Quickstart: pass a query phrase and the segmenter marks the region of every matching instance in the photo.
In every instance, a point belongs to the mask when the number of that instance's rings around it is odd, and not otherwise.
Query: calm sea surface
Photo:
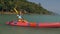
[[[37,28],[25,27],[12,26],[6,25],[5,22],[17,19],[16,16],[17,15],[0,15],[0,25],[1,23],[0,28],[0,34],[60,34],[60,28]],[[60,16],[55,16],[47,15],[43,15],[33,14],[31,15],[23,15],[24,19],[28,20],[30,22],[34,22],[38,23],[43,22],[41,23],[46,22],[60,22]]]

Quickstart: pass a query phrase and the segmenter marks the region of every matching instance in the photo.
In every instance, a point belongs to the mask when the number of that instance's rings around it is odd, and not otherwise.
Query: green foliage
[[[53,12],[50,12],[42,7],[40,3],[38,4],[36,4],[32,2],[30,2],[26,0],[0,0],[0,7],[3,7],[3,11],[5,9],[11,11],[9,10],[13,10],[13,8],[16,8],[18,10],[22,10],[20,9],[27,11],[28,13],[32,13],[45,14],[51,14]]]

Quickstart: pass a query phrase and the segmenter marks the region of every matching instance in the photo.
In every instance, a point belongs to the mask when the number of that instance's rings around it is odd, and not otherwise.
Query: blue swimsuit
[[[21,15],[17,15],[19,19],[22,18]]]

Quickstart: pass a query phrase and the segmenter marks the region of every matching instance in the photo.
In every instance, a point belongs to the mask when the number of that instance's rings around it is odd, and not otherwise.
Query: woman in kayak
[[[17,14],[18,20],[19,21],[24,23],[28,23],[28,21],[24,20],[24,18],[22,16],[23,13],[20,11],[18,15]]]
[[[23,11],[18,12],[15,8],[14,9],[17,14],[18,21],[25,23],[28,23],[28,21],[24,20],[23,16],[22,18],[23,12]],[[16,22],[15,21],[15,23],[16,23]]]

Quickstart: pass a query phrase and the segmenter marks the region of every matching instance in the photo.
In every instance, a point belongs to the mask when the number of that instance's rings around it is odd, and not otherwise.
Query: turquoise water
[[[36,14],[38,15],[25,15],[24,18],[30,21],[35,22],[60,22],[60,16],[55,15],[57,16],[49,15],[40,15]]]
[[[60,34],[60,28],[37,28],[25,27],[12,26],[6,25],[5,22],[17,19],[16,16],[17,15],[0,15],[0,25],[1,23],[0,28],[0,34]],[[53,16],[49,15],[40,15],[36,14],[33,14],[29,15],[23,15],[24,19],[28,20],[30,22],[38,22],[36,23],[43,22],[60,22],[60,16],[55,16],[51,15]]]

